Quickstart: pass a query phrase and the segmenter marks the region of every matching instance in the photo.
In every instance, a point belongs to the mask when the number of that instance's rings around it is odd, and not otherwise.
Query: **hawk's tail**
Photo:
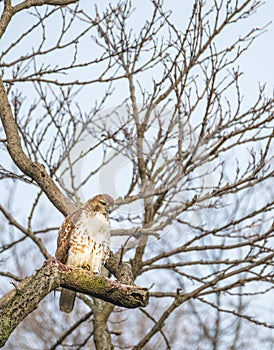
[[[73,309],[76,295],[76,292],[72,291],[71,290],[62,288],[61,291],[59,302],[59,307],[62,312],[70,313]]]

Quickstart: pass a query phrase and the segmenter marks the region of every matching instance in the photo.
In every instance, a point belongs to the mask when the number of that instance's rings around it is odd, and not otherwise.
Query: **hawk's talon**
[[[90,271],[90,265],[86,262],[84,262],[81,267],[85,270]]]

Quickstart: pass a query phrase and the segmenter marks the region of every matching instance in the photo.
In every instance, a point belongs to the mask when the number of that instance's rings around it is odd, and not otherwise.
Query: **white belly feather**
[[[75,225],[75,229],[73,231],[70,240],[70,248],[68,254],[67,265],[82,267],[85,267],[93,272],[97,274],[101,272],[101,267],[104,263],[108,255],[110,240],[110,227],[108,219],[103,215],[99,213],[93,216],[84,211]]]

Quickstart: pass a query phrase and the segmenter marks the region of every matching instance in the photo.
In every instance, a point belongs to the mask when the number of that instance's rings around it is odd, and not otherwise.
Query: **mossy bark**
[[[142,287],[127,285],[116,280],[112,280],[104,276],[96,276],[85,270],[76,268],[71,269],[66,267],[53,258],[46,261],[42,268],[33,275],[24,279],[15,289],[14,293],[8,293],[9,297],[3,297],[4,302],[0,303],[2,307],[0,311],[0,347],[3,347],[14,329],[16,328],[25,317],[38,307],[40,301],[53,290],[60,286],[69,289],[96,297],[122,307],[131,308],[143,307],[147,305],[149,296],[147,289]]]

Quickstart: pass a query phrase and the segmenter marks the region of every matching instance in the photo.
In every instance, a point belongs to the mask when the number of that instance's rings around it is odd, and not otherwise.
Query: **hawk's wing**
[[[67,260],[69,248],[70,248],[70,238],[72,233],[75,228],[75,225],[79,219],[82,213],[82,209],[79,209],[69,216],[67,216],[61,227],[59,231],[57,243],[57,249],[55,255],[57,259],[61,262],[65,264]],[[73,310],[76,294],[75,292],[67,289],[62,288],[61,291],[59,304],[60,310],[64,312],[69,313]]]
[[[58,260],[64,264],[66,263],[70,246],[70,239],[72,232],[75,228],[75,225],[79,219],[81,215],[82,211],[82,209],[78,209],[73,213],[71,215],[67,216],[60,229],[58,235],[57,245],[57,249],[55,255],[57,259]]]

